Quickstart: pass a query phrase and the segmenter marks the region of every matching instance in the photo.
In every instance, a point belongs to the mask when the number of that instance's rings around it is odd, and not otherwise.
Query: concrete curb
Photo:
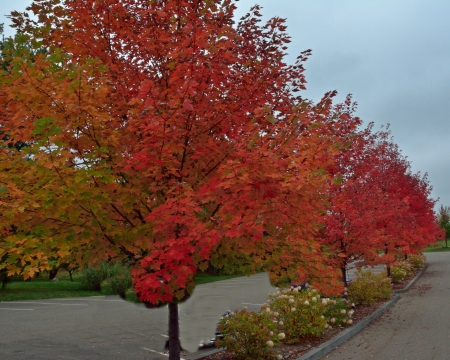
[[[411,281],[405,288],[399,290],[393,291],[398,294],[399,293],[403,293],[408,291],[414,284],[423,274],[427,268],[428,266],[428,264],[425,264],[425,265],[422,269]]]
[[[210,351],[202,353],[203,354],[196,355],[192,357],[188,357],[189,360],[200,360],[206,357],[217,353],[221,351],[223,351],[223,349],[215,349]]]
[[[372,321],[383,313],[393,305],[400,297],[398,294],[395,294],[393,299],[386,303],[381,307],[365,318],[352,327],[345,330],[341,332],[333,338],[324,343],[318,347],[312,350],[298,358],[295,360],[316,360],[333,350],[337,346],[347,340],[360,331],[365,327]]]
[[[359,322],[354,326],[343,331],[337,335],[333,338],[295,360],[316,360],[328,353],[332,351],[335,347],[347,340],[360,331],[365,327],[372,321],[383,313],[393,305],[400,297],[399,293],[403,293],[408,291],[414,284],[423,274],[427,268],[429,264],[425,264],[421,271],[416,275],[404,289],[394,291],[394,298],[388,302],[380,308],[364,319]]]
[[[317,360],[321,357],[330,352],[335,348],[359,332],[375,319],[381,315],[399,300],[400,296],[399,293],[407,292],[423,274],[429,265],[427,263],[421,270],[404,289],[394,291],[394,297],[388,302],[352,327],[345,330],[326,342],[294,360]],[[188,358],[191,360],[200,360],[207,356],[217,353],[224,349],[215,349],[208,352]]]

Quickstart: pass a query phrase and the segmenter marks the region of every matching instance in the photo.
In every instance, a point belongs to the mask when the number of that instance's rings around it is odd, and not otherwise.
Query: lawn
[[[446,242],[444,241],[437,241],[435,245],[430,246],[423,250],[423,252],[443,252],[450,251],[450,241],[448,241],[448,243],[449,247],[444,247],[446,246]]]
[[[0,290],[0,301],[31,300],[78,297],[96,296],[111,295],[112,293],[107,280],[104,284],[101,291],[97,291],[89,290],[87,286],[83,281],[81,275],[77,274],[73,276],[74,282],[70,281],[68,273],[61,269],[57,276],[59,281],[55,282],[42,278],[33,279],[32,281],[15,281],[7,284],[6,290]],[[233,275],[215,276],[203,273],[199,273],[195,278],[196,285],[233,278],[242,275]],[[137,298],[133,291],[129,290],[126,295],[127,300],[137,302]]]

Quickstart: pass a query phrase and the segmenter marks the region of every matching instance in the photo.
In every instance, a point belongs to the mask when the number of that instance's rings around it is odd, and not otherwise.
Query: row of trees
[[[158,1],[116,0],[35,0],[27,11],[33,12],[37,21],[26,14],[12,13],[17,36],[4,42],[0,83],[0,121],[3,135],[0,157],[0,204],[1,212],[0,269],[28,276],[63,261],[88,266],[103,260],[127,259],[132,262],[134,287],[142,302],[158,305],[169,302],[169,359],[179,359],[177,304],[192,292],[195,273],[211,265],[251,273],[264,267],[274,281],[284,278],[313,281],[318,289],[329,294],[342,291],[342,274],[348,262],[360,258],[370,263],[393,262],[396,255],[416,252],[439,237],[427,178],[411,173],[409,164],[392,141],[388,131],[373,132],[371,125],[362,131],[350,97],[343,104],[333,105],[334,93],[327,93],[317,105],[296,95],[305,85],[303,64],[311,51],[302,52],[293,66],[284,63],[289,40],[283,20],[276,17],[261,25],[258,5],[236,24],[233,17],[235,6],[231,0],[162,0]]]

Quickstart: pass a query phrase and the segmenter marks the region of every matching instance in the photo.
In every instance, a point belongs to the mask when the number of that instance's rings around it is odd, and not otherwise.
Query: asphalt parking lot
[[[100,297],[95,297],[28,301],[0,302],[0,359],[17,360],[46,359],[149,359],[162,360],[168,358],[164,353],[164,345],[167,338],[167,308],[147,309],[143,305],[126,302],[117,297]],[[207,338],[214,335],[214,329],[221,314],[228,309],[240,309],[245,305],[251,310],[258,310],[269,294],[275,289],[270,285],[267,274],[258,274],[251,277],[236,278],[197,286],[192,297],[180,306],[180,327],[183,347],[187,348],[190,341],[195,348],[201,337]],[[190,354],[186,353],[183,358],[188,359]]]

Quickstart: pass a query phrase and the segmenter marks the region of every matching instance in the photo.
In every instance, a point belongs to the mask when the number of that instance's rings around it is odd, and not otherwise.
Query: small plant
[[[422,269],[425,264],[425,256],[422,254],[410,254],[409,256],[408,254],[407,262],[415,269]]]
[[[404,280],[404,279],[413,275],[413,267],[409,262],[405,261],[399,261],[393,265],[391,268],[391,281],[394,283],[399,283]]]
[[[267,312],[250,312],[245,309],[240,311],[231,313],[231,315],[220,320],[218,330],[223,334],[223,338],[216,341],[216,346],[225,348],[229,351],[239,360],[245,360],[262,359],[260,360],[276,359],[272,348],[278,344],[277,324]]]
[[[376,301],[388,299],[391,297],[392,289],[390,278],[383,273],[377,275],[370,271],[359,270],[357,273],[357,278],[349,284],[348,291],[350,301],[357,304],[371,304]]]
[[[267,313],[274,318],[274,321],[278,319],[279,330],[285,334],[284,342],[288,344],[298,343],[302,338],[313,336],[318,337],[322,335],[327,325],[324,314],[326,305],[321,299],[320,294],[316,291],[310,288],[299,292],[298,288],[281,290],[274,294],[269,294],[269,304],[262,307],[262,311]]]
[[[347,300],[338,297],[330,299],[326,298],[322,299],[322,302],[326,303],[325,318],[329,326],[340,327],[348,325],[352,323],[351,318],[354,312],[353,310],[349,308],[349,304]]]

